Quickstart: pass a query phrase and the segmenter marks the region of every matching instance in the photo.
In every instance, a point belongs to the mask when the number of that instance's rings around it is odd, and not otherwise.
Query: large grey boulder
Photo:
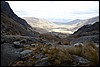
[[[13,44],[7,43],[3,43],[5,44],[1,44],[1,66],[7,66],[11,64],[12,63],[17,60],[20,55],[19,52],[21,50],[15,49],[13,46],[12,48]]]

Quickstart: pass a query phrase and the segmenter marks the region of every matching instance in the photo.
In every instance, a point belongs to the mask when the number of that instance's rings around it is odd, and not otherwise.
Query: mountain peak
[[[66,23],[71,25],[72,24],[80,23],[79,22],[83,20],[78,19],[74,19],[76,20],[73,20],[69,22]]]

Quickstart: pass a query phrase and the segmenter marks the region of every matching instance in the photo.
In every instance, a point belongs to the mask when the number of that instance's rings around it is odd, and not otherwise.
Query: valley
[[[16,15],[11,8],[8,2],[2,1],[1,2],[1,66],[99,66],[99,16],[98,16],[83,20],[77,19],[63,24],[58,24],[53,22],[46,19],[33,17],[25,17],[21,18]]]
[[[81,20],[77,19],[66,23],[67,24],[63,23],[58,22],[61,24],[57,24],[57,21],[56,23],[51,21],[49,21],[45,19],[32,17],[23,17],[23,19],[25,19],[28,23],[28,24],[34,28],[40,28],[40,31],[42,29],[43,30],[47,30],[43,33],[52,32],[57,32],[61,33],[72,34],[76,31],[83,26],[88,24],[92,24],[99,21],[99,16],[91,18],[85,20]],[[42,33],[44,32],[39,32]]]

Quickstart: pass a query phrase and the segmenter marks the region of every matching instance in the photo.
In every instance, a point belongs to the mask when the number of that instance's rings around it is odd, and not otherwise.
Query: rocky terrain
[[[20,18],[15,14],[14,13],[7,2],[1,1],[1,66],[99,66],[99,22],[95,22],[94,24],[88,25],[84,25],[71,35],[67,36],[67,34],[57,33],[58,32],[43,33],[39,33],[40,28],[38,28],[39,30],[36,29],[32,27],[24,20]],[[34,24],[36,23],[33,20]],[[42,21],[41,23],[43,23]]]

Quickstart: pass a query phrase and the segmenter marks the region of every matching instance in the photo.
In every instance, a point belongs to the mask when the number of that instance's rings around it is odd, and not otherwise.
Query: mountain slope
[[[37,36],[38,33],[31,29],[33,28],[24,20],[20,18],[15,14],[14,13],[7,2],[1,1],[1,34],[5,34],[10,35],[10,34],[15,35],[21,35],[34,36],[36,34]]]
[[[34,28],[38,28],[43,29],[49,31],[47,32],[51,31],[52,28],[56,26],[56,24],[54,24],[54,23],[49,21],[45,19],[38,18],[30,17],[23,17],[23,19],[25,19],[28,23],[28,24]]]
[[[33,27],[46,28],[52,28],[54,24],[54,23],[49,21],[45,19],[36,18],[32,17],[23,17],[31,26],[32,24],[32,28]]]
[[[76,31],[83,26],[86,25],[90,24],[94,24],[94,23],[99,21],[99,16],[95,16],[97,17],[94,17],[87,19],[81,21],[72,25],[73,26],[75,26],[69,30],[71,30],[71,31],[75,32]]]
[[[10,7],[10,6],[7,2],[1,1],[1,11],[3,11],[11,18],[15,21],[21,24],[25,27],[29,26],[27,27],[29,27],[31,26],[27,24],[26,21],[16,15]]]
[[[99,22],[95,22],[94,24],[85,25],[80,28],[75,32],[71,35],[70,34],[69,38],[73,38],[70,43],[73,44],[81,42],[81,43],[84,42],[92,42],[100,44],[99,43]]]
[[[74,31],[74,35],[78,34],[79,35],[85,34],[83,35],[87,34],[88,35],[95,35],[99,34],[99,22],[94,23],[92,26],[92,24],[86,25],[85,25],[79,29],[75,32]]]
[[[76,24],[82,21],[83,20],[77,19],[74,20],[66,23],[70,25],[72,24]]]

